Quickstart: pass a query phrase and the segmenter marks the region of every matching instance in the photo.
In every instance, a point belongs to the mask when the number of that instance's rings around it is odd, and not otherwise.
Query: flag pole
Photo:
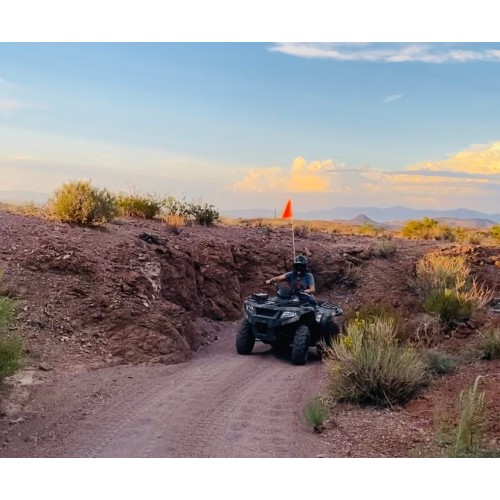
[[[294,261],[295,259],[296,254],[295,247],[294,234],[294,230],[293,217],[291,218],[292,230],[292,238],[293,256]]]

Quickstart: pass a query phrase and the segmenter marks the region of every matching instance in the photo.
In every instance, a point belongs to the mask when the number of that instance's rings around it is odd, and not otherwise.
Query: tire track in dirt
[[[132,403],[126,399],[111,407],[106,414],[95,415],[100,420],[87,422],[87,435],[79,438],[79,442],[71,456],[98,457],[186,457],[287,456],[314,456],[321,452],[315,449],[319,441],[299,422],[303,405],[314,393],[314,388],[302,380],[314,381],[320,367],[317,361],[303,367],[292,366],[288,360],[278,359],[265,348],[255,348],[258,352],[249,356],[239,356],[232,352],[226,352],[189,363],[179,371],[156,383]],[[305,452],[297,443],[297,434],[313,438],[313,448]]]
[[[326,445],[302,423],[302,412],[305,404],[318,393],[323,364],[312,354],[306,366],[293,366],[288,357],[276,354],[266,346],[257,344],[252,355],[240,356],[235,351],[235,325],[228,322],[220,332],[219,340],[194,356],[192,361],[176,366],[119,366],[61,378],[39,394],[38,406],[46,405],[48,395],[52,395],[51,404],[58,409],[49,420],[43,414],[16,427],[18,447],[3,450],[6,456],[73,457],[304,457],[324,454]],[[82,410],[82,396],[94,391],[104,394],[92,407],[88,405]],[[30,445],[29,437],[37,436],[35,445]]]

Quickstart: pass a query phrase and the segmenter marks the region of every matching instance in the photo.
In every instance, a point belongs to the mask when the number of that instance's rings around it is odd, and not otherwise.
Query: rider
[[[310,300],[315,300],[312,295],[315,291],[315,283],[312,273],[307,271],[307,266],[308,262],[306,256],[299,255],[294,260],[293,267],[293,271],[274,277],[266,281],[267,284],[286,281],[292,289],[310,295]]]

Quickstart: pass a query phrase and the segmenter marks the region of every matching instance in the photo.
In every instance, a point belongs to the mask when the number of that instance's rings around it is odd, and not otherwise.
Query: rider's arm
[[[309,285],[305,290],[302,290],[306,293],[310,293],[308,294],[315,293],[315,285],[314,278],[311,273],[308,281]]]
[[[286,280],[286,274],[282,274],[282,275],[277,276],[270,279],[266,280],[265,284],[269,284],[277,282],[281,282]]]

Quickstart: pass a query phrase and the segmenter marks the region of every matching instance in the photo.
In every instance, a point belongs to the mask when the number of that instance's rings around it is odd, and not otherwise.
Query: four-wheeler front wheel
[[[291,360],[294,365],[302,365],[306,362],[309,349],[310,335],[309,328],[305,325],[300,325],[297,329],[294,336],[292,347],[291,356]]]
[[[244,317],[241,322],[237,333],[236,340],[236,348],[238,353],[243,355],[251,353],[253,349],[255,342],[255,338],[253,334],[251,325],[249,321]]]
[[[338,325],[334,322],[333,318],[329,318],[329,319],[323,329],[322,336],[319,341],[316,345],[316,350],[319,357],[323,358],[325,351],[325,347],[330,347],[332,344],[335,338],[340,332]]]

